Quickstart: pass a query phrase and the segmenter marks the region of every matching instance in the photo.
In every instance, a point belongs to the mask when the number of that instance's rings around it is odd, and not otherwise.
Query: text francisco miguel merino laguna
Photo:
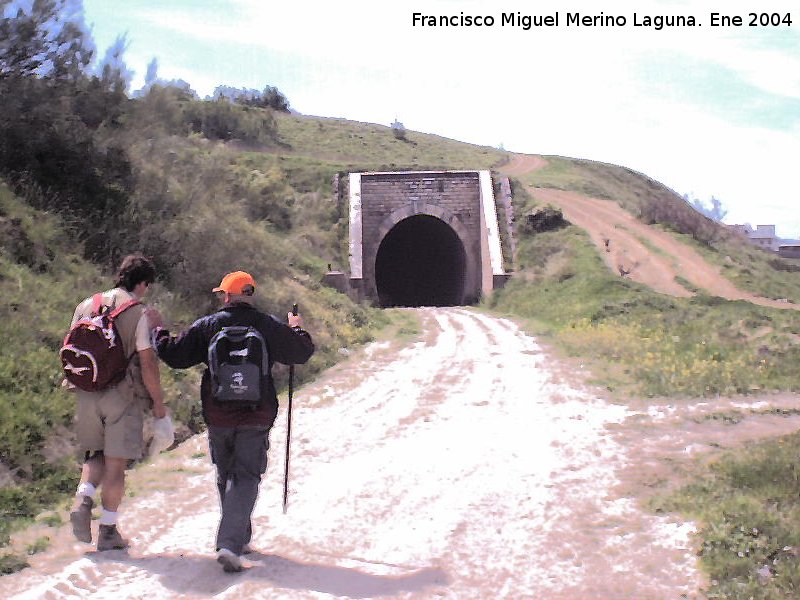
[[[526,30],[536,27],[558,27],[562,24],[569,27],[624,27],[630,25],[638,27],[649,27],[659,30],[669,27],[698,27],[702,25],[693,15],[645,15],[634,12],[630,19],[623,15],[608,15],[602,12],[598,14],[584,14],[576,12],[566,12],[563,16],[558,12],[547,15],[525,15],[520,12],[509,12],[501,13],[499,18],[492,15],[469,15],[462,11],[458,14],[442,15],[430,15],[418,12],[412,12],[412,27],[492,27],[496,25],[520,28]],[[790,27],[792,23],[792,13],[749,13],[745,16],[713,12],[708,14],[708,24],[713,27],[768,26],[776,26]]]

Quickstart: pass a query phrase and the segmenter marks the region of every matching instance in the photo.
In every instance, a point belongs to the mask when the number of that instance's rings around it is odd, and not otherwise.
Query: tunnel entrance
[[[462,242],[454,230],[440,219],[427,215],[414,215],[399,222],[385,235],[377,251],[375,267],[375,278],[379,301],[381,307],[404,306],[412,307],[423,306],[450,306],[463,304],[465,292],[466,253]]]

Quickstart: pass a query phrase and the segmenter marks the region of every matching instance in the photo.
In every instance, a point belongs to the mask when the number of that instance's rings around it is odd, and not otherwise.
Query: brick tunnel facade
[[[443,306],[475,303],[493,282],[493,276],[502,271],[502,256],[496,256],[500,250],[491,181],[488,172],[468,171],[429,172],[350,173],[350,281],[361,297],[381,306]]]

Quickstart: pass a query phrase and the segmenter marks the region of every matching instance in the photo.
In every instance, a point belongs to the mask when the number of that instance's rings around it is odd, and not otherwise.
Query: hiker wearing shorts
[[[203,374],[200,391],[204,418],[208,427],[209,444],[212,461],[216,468],[221,514],[216,540],[217,560],[227,572],[242,571],[241,555],[248,552],[252,533],[251,517],[256,501],[261,478],[266,471],[269,433],[277,415],[278,401],[271,372],[274,362],[290,365],[305,363],[314,352],[314,345],[310,335],[303,328],[301,316],[288,313],[288,324],[258,310],[253,305],[256,283],[249,273],[240,271],[226,274],[219,286],[211,290],[221,296],[222,308],[199,319],[177,337],[172,337],[163,325],[160,315],[152,314],[150,323],[155,329],[155,345],[158,356],[172,368],[188,368],[202,363],[207,367]],[[238,331],[248,331],[248,335],[266,346],[266,364],[258,367],[255,379],[258,391],[253,404],[246,406],[222,400],[217,376],[211,374],[209,367],[217,372],[213,362],[216,350],[215,341],[231,327]],[[245,389],[241,372],[232,372],[232,387],[239,391]],[[230,352],[243,360],[250,350],[243,349]],[[259,350],[252,353],[263,355]]]
[[[152,346],[149,325],[144,305],[138,304],[130,307],[120,314],[115,323],[129,362],[125,378],[117,384],[97,392],[74,389],[77,397],[76,431],[78,444],[84,458],[80,481],[70,519],[75,537],[82,542],[92,543],[91,515],[97,488],[101,489],[102,510],[97,541],[97,551],[127,548],[129,544],[117,529],[118,510],[125,491],[125,471],[132,462],[142,457],[144,412],[150,408],[157,419],[167,418],[160,381],[158,358]],[[124,258],[120,266],[114,288],[102,293],[101,305],[112,310],[133,299],[141,301],[156,277],[153,263],[142,255],[134,254]],[[95,307],[94,297],[89,297],[77,306],[71,324],[90,315]]]

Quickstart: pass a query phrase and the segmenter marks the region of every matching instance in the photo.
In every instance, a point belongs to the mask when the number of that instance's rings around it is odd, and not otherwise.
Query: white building
[[[728,227],[741,233],[747,237],[751,244],[769,251],[778,252],[781,241],[775,234],[775,225],[757,225],[755,231],[750,224],[737,224]]]

